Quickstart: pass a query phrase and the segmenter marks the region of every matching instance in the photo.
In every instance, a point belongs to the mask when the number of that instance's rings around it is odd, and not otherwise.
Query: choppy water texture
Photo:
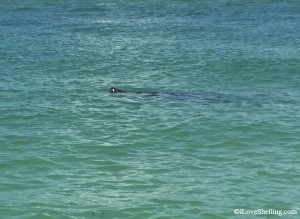
[[[137,218],[173,218],[277,218],[277,215],[234,215],[235,208],[250,210],[263,209],[298,210],[298,215],[286,215],[282,218],[299,218],[300,210],[300,112],[300,27],[300,2],[291,0],[284,1],[270,0],[263,1],[249,0],[183,1],[175,0],[81,1],[77,0],[63,1],[14,1],[3,0],[0,4],[0,94],[0,218],[10,219],[25,218],[35,219],[54,218]],[[155,92],[163,95],[109,94],[110,85],[134,92]]]

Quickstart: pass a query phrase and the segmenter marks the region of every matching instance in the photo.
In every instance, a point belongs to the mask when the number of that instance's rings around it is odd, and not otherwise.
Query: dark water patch
[[[15,9],[14,8],[13,12],[24,12],[24,13],[28,12],[29,13],[37,12],[40,10],[38,8],[28,7],[20,7]]]
[[[104,5],[94,5],[90,6],[78,5],[75,6],[71,9],[67,11],[70,13],[77,13],[82,14],[97,13],[101,13],[107,11],[107,7],[103,4]]]

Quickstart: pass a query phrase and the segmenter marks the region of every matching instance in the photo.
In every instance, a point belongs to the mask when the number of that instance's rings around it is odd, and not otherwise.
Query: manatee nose
[[[114,87],[111,87],[110,90],[111,93],[114,93],[125,92],[121,90]]]
[[[116,93],[118,91],[113,87],[111,87],[110,90],[111,93]]]

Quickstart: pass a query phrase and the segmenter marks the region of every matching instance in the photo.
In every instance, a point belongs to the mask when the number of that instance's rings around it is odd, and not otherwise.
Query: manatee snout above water
[[[114,87],[111,87],[110,89],[110,93],[114,93],[125,92],[121,90]]]

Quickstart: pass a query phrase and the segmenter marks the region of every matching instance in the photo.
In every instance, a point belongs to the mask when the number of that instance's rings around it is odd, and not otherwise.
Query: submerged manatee
[[[247,100],[247,98],[238,97],[238,96],[229,95],[212,93],[206,93],[198,94],[194,93],[164,92],[131,92],[122,90],[115,87],[110,87],[110,93],[121,93],[134,94],[138,94],[147,97],[156,97],[173,99],[180,100],[185,100],[196,101],[212,103],[221,103],[238,102],[240,101]]]

